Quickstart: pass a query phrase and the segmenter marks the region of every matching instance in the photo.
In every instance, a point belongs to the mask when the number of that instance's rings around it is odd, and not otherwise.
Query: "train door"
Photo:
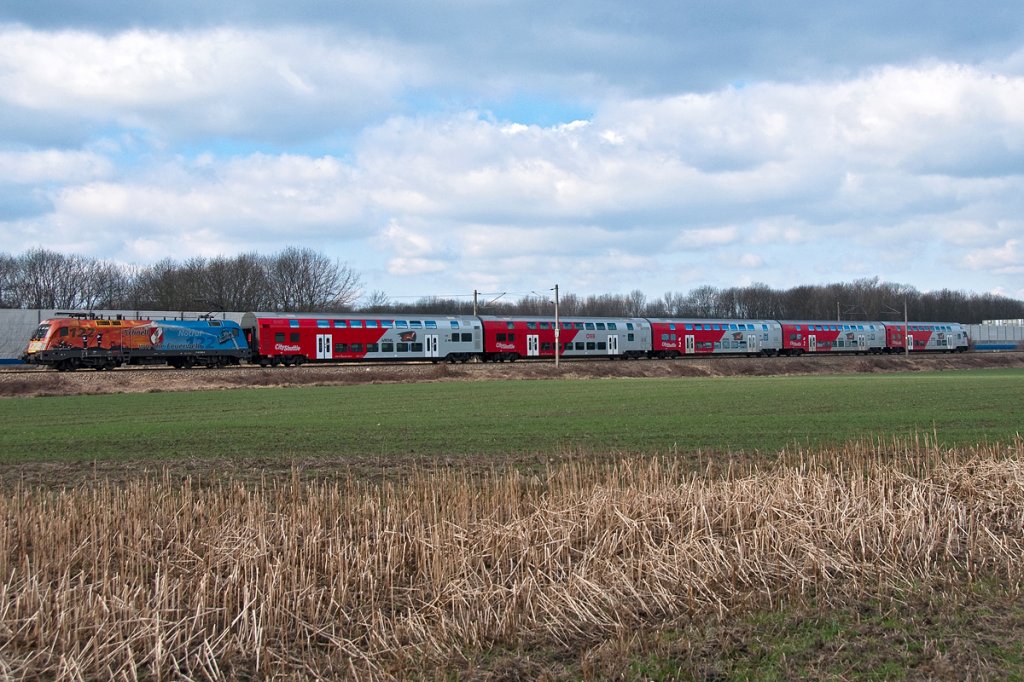
[[[539,356],[539,335],[527,335],[527,357],[535,357]]]
[[[817,348],[816,339],[816,335],[808,335],[808,352],[816,352]]]
[[[747,353],[760,353],[760,340],[758,335],[754,334],[755,335],[747,335]]]
[[[316,359],[332,359],[332,335],[328,334],[316,334]]]
[[[607,347],[609,355],[619,355],[618,335],[609,335],[607,338]]]
[[[907,335],[905,340],[906,348],[913,352],[914,349],[914,339],[913,335]]]
[[[865,335],[859,335],[857,338],[858,348],[861,352],[867,350],[867,344]]]
[[[693,354],[695,351],[695,335],[685,335],[685,354]]]
[[[435,358],[439,357],[439,335],[433,334],[435,335],[424,335],[424,341],[425,357],[431,358]]]

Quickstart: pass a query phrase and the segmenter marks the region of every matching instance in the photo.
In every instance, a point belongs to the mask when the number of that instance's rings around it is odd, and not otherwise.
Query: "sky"
[[[1024,16],[1018,1],[601,0],[221,0],[13,0],[0,4],[0,251],[14,255],[38,247],[134,265],[308,246],[359,272],[367,295],[379,291],[396,301],[479,292],[550,296],[551,287],[582,296],[643,291],[650,299],[707,285],[722,288],[760,283],[776,288],[874,278],[930,291],[944,288],[1024,298]]]

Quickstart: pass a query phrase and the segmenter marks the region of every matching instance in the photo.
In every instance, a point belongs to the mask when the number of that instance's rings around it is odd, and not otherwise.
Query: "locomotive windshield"
[[[45,338],[50,329],[50,324],[43,324],[38,327],[32,335],[30,340],[35,341],[41,340]]]

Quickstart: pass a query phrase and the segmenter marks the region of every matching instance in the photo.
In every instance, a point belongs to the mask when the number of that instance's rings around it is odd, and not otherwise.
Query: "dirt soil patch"
[[[972,354],[959,355],[897,356],[823,356],[792,358],[708,358],[669,360],[614,361],[566,361],[557,366],[551,361],[525,361],[506,363],[359,365],[361,364],[309,365],[297,368],[242,368],[176,370],[168,368],[131,369],[125,368],[109,372],[89,371],[62,373],[44,369],[0,371],[0,397],[19,397],[230,389],[247,387],[332,386],[377,383],[452,381],[647,378],[742,376],[770,376],[917,371],[941,371],[965,369],[1024,367],[1024,353]]]

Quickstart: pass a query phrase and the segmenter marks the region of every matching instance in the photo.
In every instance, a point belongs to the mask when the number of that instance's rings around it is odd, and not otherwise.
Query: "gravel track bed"
[[[1002,367],[1024,367],[1024,353],[978,354],[916,356],[909,358],[897,356],[824,356],[793,358],[711,358],[627,361],[566,361],[556,367],[553,362],[473,363],[454,365],[441,364],[349,365],[308,365],[297,368],[244,368],[175,370],[167,368],[125,369],[104,372],[86,371],[64,373],[43,369],[31,371],[0,371],[0,397],[14,397],[209,390],[250,387],[315,386],[438,381],[579,379],[625,377],[777,376],[792,375],[926,371]]]

